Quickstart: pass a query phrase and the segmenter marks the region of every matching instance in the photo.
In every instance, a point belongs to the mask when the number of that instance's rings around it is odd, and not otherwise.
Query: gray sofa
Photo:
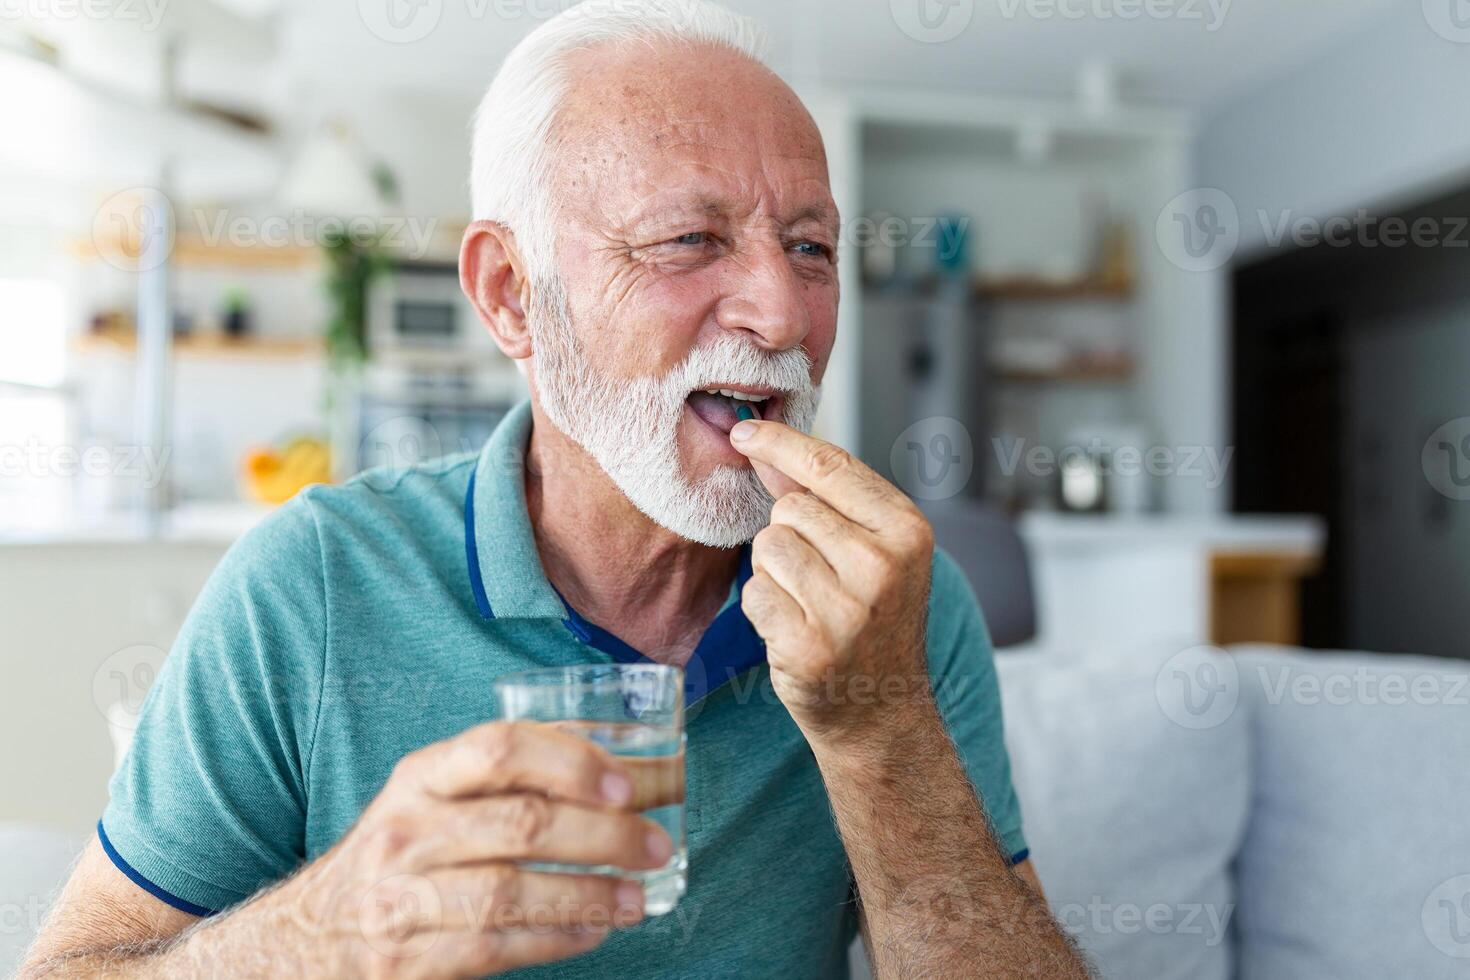
[[[1034,862],[1054,911],[1108,977],[1270,980],[1360,980],[1470,978],[1470,663],[1422,658],[1314,652],[1259,646],[1220,651],[1164,645],[1148,650],[1111,651],[1076,657],[999,653],[1008,744]]]

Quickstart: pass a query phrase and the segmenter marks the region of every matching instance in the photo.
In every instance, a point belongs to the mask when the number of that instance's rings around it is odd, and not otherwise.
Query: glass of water
[[[638,880],[645,889],[645,915],[658,916],[673,910],[686,889],[687,853],[684,812],[685,738],[683,726],[684,676],[680,668],[653,664],[604,664],[538,669],[497,677],[492,683],[501,719],[549,722],[598,744],[623,759],[634,780],[635,799],[644,803],[643,815],[666,829],[673,843],[673,853],[665,867],[649,871],[631,871],[612,866],[587,866],[525,861],[525,867],[546,872],[600,874]]]

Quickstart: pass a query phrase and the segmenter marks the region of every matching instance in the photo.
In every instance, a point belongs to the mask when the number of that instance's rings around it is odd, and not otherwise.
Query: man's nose
[[[741,256],[728,274],[727,295],[718,308],[716,318],[722,329],[747,332],[763,347],[774,350],[786,350],[800,345],[811,329],[803,292],[803,283],[784,248],[778,245],[760,248],[758,253]]]

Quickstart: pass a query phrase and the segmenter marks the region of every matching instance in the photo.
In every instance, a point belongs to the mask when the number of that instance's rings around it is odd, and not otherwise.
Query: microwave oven
[[[376,360],[457,359],[503,359],[487,329],[460,287],[457,266],[447,263],[404,263],[395,263],[388,272],[370,283],[366,307],[366,332],[369,357]]]

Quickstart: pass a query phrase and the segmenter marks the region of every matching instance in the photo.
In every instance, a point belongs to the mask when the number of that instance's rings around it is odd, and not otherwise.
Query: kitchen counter
[[[227,547],[274,510],[273,506],[243,502],[187,503],[166,512],[158,529],[149,530],[140,513],[123,511],[99,515],[78,515],[69,519],[56,518],[39,525],[11,528],[0,526],[0,547],[23,546],[148,543],[195,544]]]
[[[1114,549],[1122,547],[1172,545],[1223,551],[1249,551],[1272,550],[1318,553],[1325,545],[1326,530],[1323,520],[1309,515],[1182,515],[1142,514],[1138,515],[1072,514],[1057,512],[1029,512],[1016,522],[1021,536],[1033,547],[1073,550]]]
[[[1297,602],[1300,580],[1316,571],[1326,544],[1326,524],[1314,516],[1178,515],[1082,515],[1036,511],[1022,516],[1016,524],[1028,551],[1038,615],[1037,647],[1067,651],[1107,648],[1125,653],[1164,640],[1186,646],[1215,642],[1294,642],[1299,620]]]

